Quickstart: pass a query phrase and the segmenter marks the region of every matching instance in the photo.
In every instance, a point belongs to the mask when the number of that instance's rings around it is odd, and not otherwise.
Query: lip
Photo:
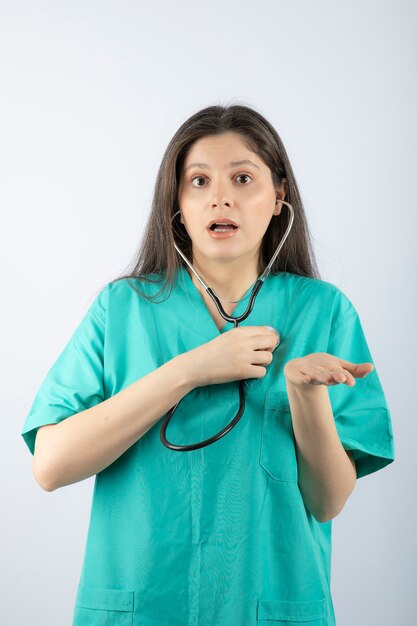
[[[236,229],[228,231],[229,232],[220,232],[212,231],[208,228],[208,233],[211,238],[218,239],[229,238],[234,236],[238,233],[239,229],[240,228],[236,228]]]
[[[235,222],[232,220],[228,218],[220,218],[220,217],[216,219],[211,220],[208,224],[207,227],[209,230],[211,226],[216,223],[222,223],[234,225],[234,226],[239,227],[239,225]]]

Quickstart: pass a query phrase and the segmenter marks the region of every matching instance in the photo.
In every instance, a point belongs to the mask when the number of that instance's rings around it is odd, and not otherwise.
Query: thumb
[[[374,366],[372,363],[368,362],[364,362],[357,365],[357,368],[355,374],[356,377],[361,378],[365,377],[366,375],[370,373],[374,370]]]
[[[366,362],[357,364],[347,361],[343,359],[339,359],[343,368],[347,369],[354,377],[359,378],[364,378],[368,374],[374,369],[374,365],[370,362]]]
[[[277,336],[277,343],[275,347],[271,350],[273,351],[277,348],[280,343],[280,335],[278,331],[274,328],[271,326],[265,326],[265,328],[267,328],[273,331]]]

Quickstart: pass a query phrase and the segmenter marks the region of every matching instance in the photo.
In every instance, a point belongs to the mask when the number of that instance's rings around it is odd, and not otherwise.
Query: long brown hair
[[[172,221],[172,217],[178,210],[178,190],[183,163],[193,143],[200,138],[232,131],[238,133],[250,150],[258,155],[270,168],[274,187],[279,187],[283,178],[287,178],[287,193],[284,199],[291,204],[294,210],[294,222],[286,241],[271,268],[271,273],[286,272],[320,279],[315,258],[303,205],[290,162],[280,137],[271,124],[255,109],[241,105],[220,106],[216,105],[204,108],[191,116],[179,127],[166,148],[157,176],[151,210],[139,248],[126,273],[110,282],[114,282],[124,279],[138,279],[152,283],[164,283],[155,298],[169,288],[168,297],[172,289],[176,269],[187,266],[173,246],[173,240],[192,264],[192,242],[178,216]],[[289,222],[289,210],[285,203],[279,216],[271,221],[263,238],[259,259],[259,275],[265,268],[283,237]],[[149,300],[153,299],[131,285],[139,294]]]

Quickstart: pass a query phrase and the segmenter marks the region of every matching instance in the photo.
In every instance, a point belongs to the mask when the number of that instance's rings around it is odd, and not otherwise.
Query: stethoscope
[[[294,218],[294,212],[291,204],[283,200],[278,200],[289,207],[291,213],[288,226],[283,238],[268,265],[256,281],[250,295],[249,303],[245,312],[240,316],[235,318],[227,314],[224,310],[220,301],[213,290],[206,284],[192,266],[185,256],[174,242],[175,248],[215,303],[220,314],[227,322],[233,322],[235,329],[244,320],[248,317],[253,308],[255,299],[271,270],[273,263],[280,251],[287,238],[292,226]],[[243,414],[245,408],[244,387],[245,379],[239,381],[239,398],[240,402],[239,409],[236,415],[225,428],[206,440],[193,444],[181,446],[170,443],[166,438],[166,430],[171,419],[182,399],[167,413],[161,426],[160,431],[160,438],[162,443],[171,450],[178,451],[188,451],[195,450],[210,445],[224,436],[239,422]],[[178,211],[172,216],[171,223],[174,218],[181,211]]]

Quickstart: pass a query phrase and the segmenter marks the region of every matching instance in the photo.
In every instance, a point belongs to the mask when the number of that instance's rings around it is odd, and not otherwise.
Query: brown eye
[[[193,184],[195,180],[205,180],[205,178],[201,176],[196,176],[191,179],[192,186],[197,187],[199,187],[204,186],[199,184],[195,185]],[[243,178],[249,179],[252,180],[252,177],[249,175],[245,173],[241,174],[239,174],[235,177],[236,179]],[[244,185],[248,183],[243,183]]]
[[[239,178],[245,177],[248,178],[252,179],[250,178],[252,177],[246,174],[240,174],[236,177]]]
[[[191,183],[193,183],[194,180],[204,180],[204,177],[200,176],[196,176],[191,179]],[[200,187],[203,185],[192,185],[195,186]]]

